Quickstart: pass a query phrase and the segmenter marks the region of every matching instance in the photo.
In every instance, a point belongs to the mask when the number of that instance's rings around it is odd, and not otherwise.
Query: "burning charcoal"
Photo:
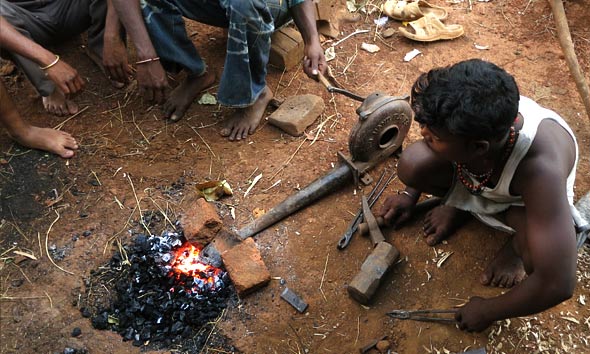
[[[72,331],[71,335],[72,337],[76,337],[80,336],[82,332],[80,328],[79,327],[75,327]]]

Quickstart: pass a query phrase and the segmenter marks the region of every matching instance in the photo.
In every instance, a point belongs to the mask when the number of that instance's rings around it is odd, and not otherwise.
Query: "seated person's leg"
[[[229,27],[228,31],[227,54],[218,94],[219,101],[224,105],[238,108],[234,113],[225,123],[221,135],[229,137],[229,140],[241,140],[254,132],[260,123],[266,107],[272,98],[272,93],[266,84],[266,67],[268,62],[270,50],[270,38],[275,28],[272,15],[265,1],[254,0],[250,1],[234,1],[228,2]]]
[[[192,12],[201,14],[208,13],[205,6],[195,3],[191,4],[187,2],[178,1],[173,3],[165,1],[146,1],[142,6],[142,11],[148,32],[161,62],[167,71],[177,72],[183,69],[187,72],[187,77],[179,86],[174,89],[163,107],[165,116],[173,121],[177,121],[181,119],[199,93],[213,84],[215,79],[214,75],[208,72],[206,66],[186,32],[183,16],[195,17],[184,11],[189,5]]]
[[[12,138],[22,145],[26,147],[38,149],[54,153],[64,158],[71,158],[74,154],[74,150],[78,149],[78,145],[75,139],[68,133],[48,128],[41,128],[30,125],[23,120],[9,96],[4,84],[0,81],[0,123],[5,127]]]
[[[427,145],[424,141],[419,141],[406,148],[403,152],[398,163],[398,175],[400,180],[405,184],[424,193],[431,194],[440,197],[444,197],[452,185],[454,173],[454,169],[451,163],[437,157]],[[465,223],[469,218],[470,214],[464,211],[449,206],[441,205],[428,212],[425,217],[423,227],[424,235],[426,243],[430,246],[435,245],[452,234],[459,227]]]
[[[63,92],[56,87],[46,76],[36,63],[22,56],[12,53],[8,53],[8,57],[22,70],[42,97],[44,107],[49,112],[53,114],[60,115],[75,114],[78,110],[77,104],[67,99]],[[47,45],[51,40],[54,30],[48,20],[47,15],[41,11],[38,15],[15,4],[3,0],[0,4],[0,12],[4,18],[16,28],[20,33],[42,45]]]

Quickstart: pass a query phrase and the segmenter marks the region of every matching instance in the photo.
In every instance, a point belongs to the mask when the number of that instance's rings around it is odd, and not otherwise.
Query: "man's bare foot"
[[[51,95],[46,97],[42,97],[43,104],[46,111],[52,114],[59,116],[64,116],[70,114],[74,114],[78,112],[78,108],[77,104],[72,101],[67,99],[65,95],[60,89],[56,87],[54,91]]]
[[[226,121],[223,128],[220,133],[222,136],[227,137],[231,141],[245,139],[248,135],[254,133],[260,122],[266,108],[274,95],[267,85],[255,103],[251,106],[241,109],[237,109]]]
[[[425,241],[430,246],[434,246],[455,232],[455,230],[466,222],[470,215],[469,213],[449,206],[441,205],[436,207],[427,213],[424,220],[424,226],[423,226]]]
[[[199,93],[208,88],[215,82],[215,75],[210,72],[205,72],[199,76],[195,75],[188,75],[183,82],[172,91],[168,99],[163,106],[165,117],[174,122],[178,121],[183,117],[185,113]]]
[[[79,148],[77,141],[68,133],[49,128],[42,128],[34,126],[28,126],[20,132],[12,132],[11,135],[15,141],[26,147],[37,149],[54,153],[64,158],[71,158],[74,154],[74,150]]]
[[[488,285],[500,287],[509,288],[521,282],[526,276],[526,274],[522,260],[516,253],[512,245],[512,241],[508,241],[498,253],[482,274],[479,281],[484,285]]]

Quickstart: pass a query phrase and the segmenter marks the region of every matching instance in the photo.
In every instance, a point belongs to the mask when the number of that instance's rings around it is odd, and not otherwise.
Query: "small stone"
[[[95,179],[91,179],[93,180],[90,180],[87,182],[93,186],[100,186],[100,183]]]
[[[79,214],[80,218],[84,218],[88,217],[89,214],[85,212],[80,212]]]
[[[75,327],[72,331],[71,335],[72,337],[76,337],[80,336],[82,332],[80,328],[79,327]]]
[[[87,237],[89,237],[91,234],[91,232],[87,230],[83,232],[82,235],[82,236]]]
[[[390,342],[386,340],[382,340],[378,342],[375,347],[381,353],[386,353],[390,348]]]
[[[381,34],[383,38],[387,38],[392,37],[395,33],[396,32],[395,29],[391,28],[386,28]]]

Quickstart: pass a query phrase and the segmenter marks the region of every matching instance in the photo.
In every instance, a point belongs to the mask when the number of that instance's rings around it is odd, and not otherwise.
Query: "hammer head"
[[[371,299],[383,278],[387,272],[395,263],[399,257],[400,253],[394,246],[386,242],[380,242],[362,264],[360,272],[355,276],[347,288],[349,295],[358,302],[362,304],[367,304]]]

